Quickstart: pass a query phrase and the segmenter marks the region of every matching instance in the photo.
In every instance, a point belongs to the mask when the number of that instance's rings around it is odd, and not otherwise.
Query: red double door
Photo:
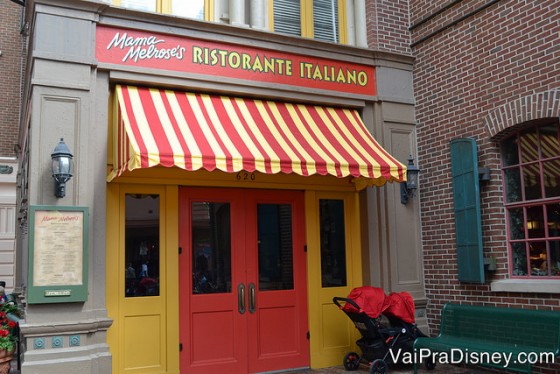
[[[309,352],[306,287],[306,268],[303,193],[299,191],[183,188],[180,192],[180,236],[180,311],[181,373],[253,373],[309,366]]]

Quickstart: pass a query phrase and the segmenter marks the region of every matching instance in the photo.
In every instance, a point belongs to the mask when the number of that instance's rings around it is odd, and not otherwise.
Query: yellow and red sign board
[[[105,63],[147,68],[161,69],[196,74],[255,81],[260,81],[272,84],[288,85],[354,94],[372,96],[376,94],[374,67],[369,65],[351,63],[343,61],[308,56],[240,45],[181,36],[114,27],[98,24],[96,32],[96,57],[99,63]]]

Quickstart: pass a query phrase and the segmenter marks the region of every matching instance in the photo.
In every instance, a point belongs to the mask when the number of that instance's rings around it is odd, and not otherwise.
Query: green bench
[[[440,334],[433,338],[418,338],[414,344],[414,374],[417,370],[420,359],[430,364],[447,363],[456,364],[461,363],[502,368],[513,371],[531,373],[532,364],[537,363],[556,362],[556,357],[560,356],[560,312],[552,311],[463,305],[447,303],[442,309],[441,316]]]

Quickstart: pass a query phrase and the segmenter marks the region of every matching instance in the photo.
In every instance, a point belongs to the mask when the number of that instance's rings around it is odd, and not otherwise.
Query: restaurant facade
[[[411,56],[365,49],[365,4],[361,1],[336,1],[340,35],[332,42],[277,33],[281,23],[268,15],[283,9],[257,1],[204,2],[203,20],[165,15],[165,1],[157,3],[156,13],[94,1],[39,0],[25,3],[29,51],[25,74],[20,144],[18,260],[15,273],[21,282],[26,315],[21,324],[23,346],[21,373],[50,372],[132,373],[265,372],[306,367],[318,368],[341,364],[344,354],[355,347],[357,331],[349,319],[331,302],[334,296],[346,296],[354,286],[375,285],[390,291],[410,291],[416,302],[418,324],[426,324],[417,200],[412,190],[403,189],[409,157],[415,158],[416,144]],[[61,168],[69,155],[74,169],[54,179],[52,163]]]

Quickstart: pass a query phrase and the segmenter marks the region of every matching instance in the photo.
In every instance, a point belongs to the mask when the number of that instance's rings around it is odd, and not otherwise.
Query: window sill
[[[544,279],[540,280],[532,279],[508,279],[506,280],[500,280],[491,282],[491,291],[498,292],[519,292],[542,293],[555,293],[560,294],[560,279]]]

